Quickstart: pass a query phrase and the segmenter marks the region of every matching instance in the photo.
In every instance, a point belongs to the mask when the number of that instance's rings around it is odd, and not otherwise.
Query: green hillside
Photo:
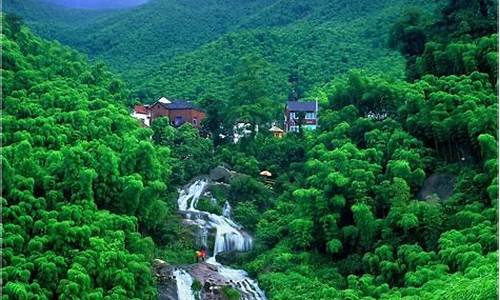
[[[189,300],[211,299],[214,287],[224,299],[246,299],[250,289],[256,300],[465,300],[491,300],[499,298],[499,243],[498,1],[470,0],[465,1],[341,0],[155,0],[132,9],[101,12],[63,9],[36,1],[9,0],[6,8],[24,17],[26,25],[15,15],[2,13],[2,197],[2,267],[2,299],[170,299],[182,294]],[[160,96],[194,98],[206,113],[205,118],[174,127],[167,117],[159,117],[148,128],[130,116],[130,108],[139,98],[149,102]],[[297,130],[275,135],[268,128],[282,125],[284,99],[300,96],[319,99],[318,114],[308,109],[294,111]],[[240,122],[248,123],[247,132],[236,143],[232,137]],[[317,129],[305,128],[304,121],[317,121]],[[40,34],[60,41],[50,41],[32,33],[30,26]],[[65,43],[88,53],[78,52]]]
[[[3,297],[9,299],[74,299],[78,297],[100,299],[104,297],[153,299],[156,293],[149,264],[155,248],[151,237],[142,237],[138,230],[153,234],[162,228],[164,223],[152,222],[151,214],[166,217],[170,214],[167,204],[161,198],[166,188],[165,177],[171,172],[164,160],[168,149],[157,149],[148,141],[147,134],[129,116],[124,104],[128,95],[121,82],[100,66],[91,66],[75,51],[36,37],[15,18],[2,18],[3,31],[2,40],[3,55],[2,77],[3,81],[2,116],[2,197],[2,285]],[[150,155],[147,175],[133,161],[145,159],[144,152]]]
[[[207,170],[212,162],[194,165],[179,158],[180,153],[201,159],[211,152],[211,141],[199,138],[197,130],[189,126],[176,129],[172,127],[162,128],[183,141],[167,146],[156,146],[151,140],[152,130],[140,127],[137,121],[130,117],[128,107],[129,93],[124,84],[101,64],[90,65],[83,55],[71,49],[35,36],[15,16],[2,17],[3,30],[2,35],[2,182],[2,297],[9,299],[155,299],[156,291],[150,265],[157,247],[190,243],[189,237],[180,235],[179,222],[173,206],[171,195],[175,198],[175,185]]]
[[[131,63],[136,64],[140,61],[147,60],[150,65],[156,64],[177,54],[192,50],[226,32],[239,21],[242,16],[260,8],[270,0],[246,1],[213,1],[190,0],[152,0],[145,5],[134,8],[101,12],[97,11],[73,10],[31,0],[26,1],[10,0],[5,3],[5,10],[21,15],[31,27],[38,33],[44,36],[57,39],[94,57],[104,58],[109,64],[119,70],[128,70]],[[55,21],[64,28],[60,31],[49,26]]]
[[[48,8],[56,18],[51,18],[51,12],[43,15],[33,13],[41,4],[9,0],[5,9],[20,14],[41,35],[57,39],[88,54],[92,58],[102,58],[129,83],[140,98],[151,100],[160,95],[195,98],[208,94],[227,99],[234,74],[234,69],[245,55],[259,57],[268,63],[265,79],[268,83],[271,97],[277,100],[287,96],[287,78],[293,71],[299,74],[305,91],[353,68],[360,68],[378,71],[392,77],[401,77],[403,72],[403,61],[399,54],[386,48],[388,27],[404,9],[415,4],[424,4],[428,1],[379,0],[367,2],[363,1],[273,1],[269,0],[241,1],[154,0],[144,5],[132,9],[113,11],[84,18],[81,10],[76,18],[59,19],[60,11],[54,7]],[[57,26],[63,26],[63,30],[54,29],[52,19],[57,19]]]
[[[229,33],[195,51],[176,57],[167,62],[151,68],[138,69],[137,74],[131,74],[133,83],[135,78],[149,78],[141,88],[154,94],[178,95],[183,97],[194,98],[200,95],[209,94],[225,100],[229,97],[235,70],[245,55],[259,58],[267,62],[262,75],[269,88],[271,97],[276,101],[283,101],[289,92],[288,78],[291,73],[298,73],[302,85],[302,89],[306,91],[354,68],[366,69],[392,77],[402,78],[404,69],[404,60],[399,54],[388,49],[385,45],[387,31],[369,28],[384,28],[393,17],[394,7],[390,7],[366,18],[340,22],[309,22],[304,20],[282,27],[252,29]]]

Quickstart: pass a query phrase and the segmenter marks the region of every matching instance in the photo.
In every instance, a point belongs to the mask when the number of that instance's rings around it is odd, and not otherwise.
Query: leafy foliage
[[[397,21],[394,12],[407,6],[398,1],[334,1],[250,1],[240,8],[191,0],[199,5],[199,12],[188,12],[185,6],[171,12],[201,18],[210,12],[234,8],[230,13],[197,24],[212,24],[175,49],[166,49],[153,58],[150,52],[127,73],[127,80],[134,82],[134,94],[144,98],[161,93],[192,98],[200,96],[209,116],[202,125],[214,140],[204,139],[189,125],[174,129],[165,118],[157,120],[150,129],[141,128],[129,118],[123,104],[131,102],[126,86],[107,72],[102,64],[89,66],[77,53],[35,37],[13,16],[5,17],[3,48],[3,175],[3,291],[8,297],[22,299],[42,295],[46,298],[154,298],[148,261],[154,253],[178,263],[191,262],[189,233],[181,230],[167,200],[174,187],[222,162],[241,174],[231,179],[223,198],[233,206],[233,218],[255,235],[255,249],[237,262],[257,278],[270,299],[488,299],[498,298],[498,97],[496,93],[498,55],[496,1],[440,1],[436,15],[429,14],[430,3],[419,2]],[[265,129],[283,108],[272,104],[275,99],[297,98],[303,94],[320,100],[320,128],[314,132],[290,133],[277,140]],[[135,41],[137,30],[119,36],[120,44],[113,47],[109,24],[91,36],[107,49],[90,49],[91,56],[103,55],[120,67],[122,43]],[[119,18],[130,29],[128,16],[161,16],[162,1],[152,1],[150,5],[92,18],[86,26],[93,27]],[[443,184],[452,189],[451,197],[420,196],[434,174],[445,174],[455,180]],[[253,133],[234,144],[220,137],[231,134],[236,120],[251,123]],[[386,39],[407,58],[407,81],[398,80],[402,62],[384,47]],[[202,198],[199,204],[209,211],[220,212],[221,206]],[[174,18],[167,18],[173,27],[172,35],[185,30]],[[240,297],[234,290],[225,289],[227,298]],[[137,233],[149,234],[164,248],[156,249],[152,239]],[[266,169],[272,176],[264,181],[258,174]],[[156,33],[153,21],[144,28]],[[164,1],[175,8],[179,1]]]
[[[93,58],[105,60],[114,70],[119,71],[133,88],[134,94],[144,101],[152,101],[162,95],[177,98],[195,99],[209,95],[232,102],[234,81],[227,79],[239,76],[240,57],[249,56],[256,57],[268,63],[262,71],[262,79],[269,85],[271,100],[275,101],[286,98],[290,90],[286,79],[295,72],[301,79],[302,89],[306,90],[326,82],[336,75],[342,74],[353,68],[362,68],[393,77],[401,77],[403,61],[398,54],[384,47],[389,25],[404,8],[414,4],[425,5],[427,11],[432,6],[421,0],[409,1],[392,0],[358,1],[337,0],[291,1],[262,0],[252,1],[151,0],[144,5],[132,9],[102,12],[71,11],[30,1],[7,0],[6,11],[19,14],[41,35],[58,40],[88,54]]]
[[[149,263],[154,253],[155,243],[138,232],[151,234],[158,242],[165,242],[173,236],[166,220],[172,218],[170,208],[163,200],[171,171],[169,149],[154,146],[148,139],[152,132],[141,128],[129,117],[125,105],[129,94],[121,82],[114,77],[101,65],[88,65],[81,55],[60,45],[37,38],[13,16],[2,17],[3,25],[3,56],[6,62],[2,67],[3,87],[3,105],[2,164],[3,168],[2,229],[2,271],[4,296],[11,299],[52,298],[154,299],[156,294]]]

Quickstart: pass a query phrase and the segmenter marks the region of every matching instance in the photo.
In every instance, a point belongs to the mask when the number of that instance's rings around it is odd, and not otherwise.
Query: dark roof
[[[190,101],[182,100],[175,100],[174,102],[170,103],[165,103],[159,102],[163,107],[169,110],[178,110],[191,109],[200,110],[195,104]]]
[[[288,101],[286,105],[286,108],[291,111],[316,111],[316,101]]]

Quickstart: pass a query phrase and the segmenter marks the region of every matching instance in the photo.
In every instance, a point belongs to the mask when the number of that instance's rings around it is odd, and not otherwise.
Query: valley
[[[64,1],[6,0],[2,17],[2,291],[4,299],[313,300],[376,299],[486,300],[498,298],[498,3],[494,1],[354,0],[171,0],[86,2]]]

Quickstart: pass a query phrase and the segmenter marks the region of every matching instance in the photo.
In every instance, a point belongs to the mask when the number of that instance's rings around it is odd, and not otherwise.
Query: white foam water
[[[215,228],[216,233],[212,256],[206,262],[216,266],[219,274],[228,280],[229,284],[240,291],[243,299],[254,300],[265,300],[267,299],[264,293],[259,287],[256,281],[249,278],[246,272],[242,270],[238,270],[226,267],[216,261],[217,254],[230,251],[247,251],[251,249],[253,242],[251,236],[242,230],[242,227],[236,223],[230,218],[231,212],[231,205],[227,202],[223,205],[223,216],[198,210],[197,206],[199,199],[203,194],[208,184],[208,180],[204,179],[199,179],[186,188],[179,191],[178,206],[180,212],[187,212],[187,217],[200,227],[201,238],[206,244],[206,235],[209,229]]]
[[[226,201],[223,207],[223,211],[222,215],[227,218],[230,218],[231,216],[232,211],[232,207],[230,205],[228,201]]]
[[[180,269],[178,269],[173,272],[174,277],[175,276],[177,287],[177,292],[178,300],[195,300],[194,294],[191,287],[193,283],[193,279],[190,274],[186,272],[187,271]]]

